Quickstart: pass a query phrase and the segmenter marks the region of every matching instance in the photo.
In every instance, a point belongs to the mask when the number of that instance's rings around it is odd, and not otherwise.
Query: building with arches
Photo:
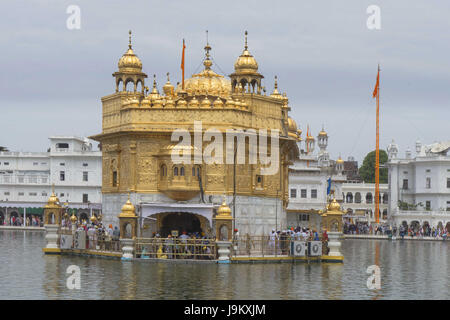
[[[112,94],[102,97],[102,132],[90,138],[102,143],[103,162],[102,166],[103,222],[118,225],[118,214],[129,193],[131,202],[135,205],[141,229],[150,232],[158,232],[165,237],[170,231],[212,233],[214,218],[224,195],[233,212],[234,228],[239,229],[240,234],[261,235],[280,225],[286,225],[286,208],[288,204],[288,166],[298,155],[297,143],[301,136],[288,113],[290,108],[286,94],[280,94],[276,78],[273,92],[268,96],[262,84],[263,75],[258,72],[259,65],[249,49],[246,32],[244,48],[234,64],[234,71],[228,76],[217,73],[214,69],[209,42],[204,46],[203,70],[174,87],[168,76],[161,93],[154,75],[151,89],[146,88],[142,63],[135,53],[130,37],[127,51],[119,60],[117,72],[113,73],[115,88]],[[230,130],[246,131],[235,139],[243,138],[245,157],[244,163],[214,161],[208,164],[194,155],[204,155],[210,145],[205,137],[212,129],[220,136]],[[252,136],[246,136],[252,129],[254,133],[266,129],[268,133],[279,132],[279,148],[275,152],[278,158],[275,174],[264,174],[266,163],[251,163],[249,156],[255,145],[251,140]],[[214,150],[214,154],[237,154],[233,138],[231,147],[225,143]],[[181,145],[178,139],[172,141],[172,135],[177,129],[188,133],[189,143]],[[173,154],[187,156],[182,162],[174,162]],[[196,121],[202,122],[199,130]],[[272,146],[271,139],[268,148]]]
[[[399,157],[399,147],[393,140],[388,149],[388,160],[387,164],[389,172],[388,178],[390,194],[389,203],[390,219],[393,224],[409,226],[426,225],[437,228],[447,228],[450,232],[450,157],[448,153],[450,149],[450,141],[438,142],[428,145],[424,145],[418,140],[415,145],[415,157],[409,147],[405,152],[405,157]]]
[[[341,206],[346,213],[344,216],[348,221],[359,222],[366,222],[370,225],[376,222],[375,209],[375,184],[373,183],[356,182],[352,181],[346,181],[342,186],[342,195],[344,200]],[[379,221],[381,224],[388,222],[389,198],[389,191],[388,184],[380,184],[379,213]]]
[[[66,203],[70,210],[80,216],[89,217],[92,213],[101,214],[101,151],[93,149],[92,143],[89,139],[75,137],[53,136],[50,139],[50,147],[47,152],[0,152],[0,223],[10,225],[12,217],[21,218],[34,216],[43,217],[43,207],[46,203],[51,192],[51,186],[55,185],[55,191],[61,202]]]
[[[308,128],[305,141],[300,141],[297,143],[300,150],[299,156],[289,168],[289,194],[290,198],[287,213],[287,227],[295,227],[299,226],[320,229],[322,219],[319,213],[325,211],[328,203],[327,188],[328,190],[328,181],[330,178],[330,195],[332,192],[339,203],[343,203],[342,190],[343,184],[347,179],[344,173],[344,161],[340,157],[336,160],[331,160],[327,150],[329,136],[323,127],[317,136],[318,151],[315,147],[317,141]]]

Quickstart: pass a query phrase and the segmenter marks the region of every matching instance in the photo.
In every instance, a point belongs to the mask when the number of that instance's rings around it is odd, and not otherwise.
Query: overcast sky
[[[315,137],[323,124],[329,135],[329,150],[332,158],[353,156],[361,163],[364,155],[375,148],[375,101],[371,96],[375,84],[377,64],[381,64],[381,91],[380,147],[385,149],[393,138],[399,144],[401,156],[408,146],[413,150],[416,139],[428,144],[450,139],[450,18],[450,1],[384,1],[380,0],[276,1],[251,0],[243,1],[190,1],[34,0],[2,0],[1,32],[0,115],[0,143],[13,151],[45,151],[48,147],[48,137],[52,135],[69,135],[86,136],[101,133],[101,97],[114,92],[115,86],[111,74],[117,70],[117,62],[127,48],[129,28],[133,31],[133,48],[143,63],[143,70],[150,76],[147,85],[151,85],[152,74],[156,74],[160,91],[170,71],[172,83],[181,81],[180,60],[182,38],[186,40],[186,76],[197,71],[204,55],[205,30],[208,30],[216,72],[232,74],[235,60],[242,53],[245,29],[249,31],[248,42],[250,52],[255,56],[267,90],[272,92],[274,75],[278,76],[280,90],[287,93],[292,110],[291,115],[305,134],[308,123]],[[381,7],[381,30],[369,30],[366,25],[368,6],[373,4]],[[69,30],[66,26],[68,5],[78,5],[81,10],[81,30]]]

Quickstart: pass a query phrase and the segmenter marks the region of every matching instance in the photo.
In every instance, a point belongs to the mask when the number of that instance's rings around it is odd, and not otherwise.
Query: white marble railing
[[[425,216],[436,217],[442,217],[446,216],[446,217],[450,216],[450,211],[440,210],[426,211],[428,210],[398,210],[398,209],[394,212],[393,216],[396,217],[401,217],[399,216],[406,217],[416,217],[420,216],[421,217]]]

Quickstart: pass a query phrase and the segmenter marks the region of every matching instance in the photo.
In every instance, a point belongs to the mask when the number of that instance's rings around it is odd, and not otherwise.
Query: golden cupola
[[[121,57],[118,63],[119,72],[120,71],[137,72],[141,72],[142,70],[142,63],[140,59],[135,55],[133,51],[130,42],[129,47],[129,48],[125,54]]]
[[[55,195],[54,190],[53,190],[51,195],[48,200],[47,205],[45,207],[49,208],[52,207],[60,207],[60,203],[58,197]]]
[[[255,59],[250,53],[248,49],[247,38],[248,33],[245,30],[245,42],[244,49],[242,53],[235,62],[234,67],[235,71],[230,76],[232,84],[232,92],[235,93],[241,92],[248,93],[254,93],[261,94],[261,79],[264,78],[258,71],[258,64]]]
[[[119,217],[134,217],[136,216],[135,211],[135,206],[131,203],[130,198],[130,196],[128,196],[128,200],[127,201],[123,206],[120,214]]]
[[[212,63],[209,52],[211,49],[210,45],[207,43],[204,49],[206,53],[205,58],[203,62],[204,70],[199,73],[192,75],[192,77],[184,81],[184,91],[190,96],[198,95],[202,95],[219,96],[223,98],[227,98],[230,94],[231,90],[231,82],[223,76],[218,74],[211,69]],[[176,88],[177,93],[183,92],[181,83]]]
[[[140,85],[140,93],[143,94],[145,86],[145,78],[147,78],[146,74],[142,72],[142,62],[134,52],[132,48],[131,37],[131,29],[129,32],[129,42],[128,49],[124,55],[119,59],[118,66],[118,71],[113,74],[116,79],[116,92],[123,91],[127,91],[127,85],[131,83],[133,84],[132,91],[137,92]],[[119,86],[122,85],[122,88]]]

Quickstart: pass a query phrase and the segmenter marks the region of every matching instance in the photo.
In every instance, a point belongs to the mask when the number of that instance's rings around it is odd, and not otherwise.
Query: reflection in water
[[[450,275],[447,271],[450,264],[450,256],[447,252],[450,242],[408,241],[386,241],[344,240],[342,248],[345,259],[344,264],[323,263],[241,264],[224,265],[220,264],[196,264],[141,262],[123,262],[115,260],[73,256],[43,255],[41,248],[45,245],[44,232],[0,231],[0,251],[2,255],[2,262],[0,266],[0,298],[5,299],[448,299],[448,289],[450,285]],[[369,276],[366,272],[368,265],[379,264],[381,271],[381,289],[377,292],[368,290],[366,284]],[[70,290],[65,286],[69,275],[65,272],[70,265],[78,265],[81,271],[81,290]]]

